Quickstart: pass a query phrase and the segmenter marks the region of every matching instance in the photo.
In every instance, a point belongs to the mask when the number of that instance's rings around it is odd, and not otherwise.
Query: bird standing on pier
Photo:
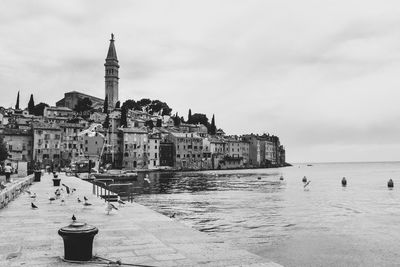
[[[124,205],[125,205],[125,201],[124,203],[120,198],[120,196],[118,196],[118,200],[119,206]]]
[[[70,193],[70,188],[66,185],[63,183],[62,182],[62,186],[64,186],[67,194],[69,195]]]
[[[107,215],[109,215],[109,214],[112,210],[113,209],[117,210],[119,209],[115,207],[111,202],[107,202],[106,211],[107,211]]]
[[[49,198],[50,204],[57,199],[53,196],[49,195]]]
[[[88,202],[87,203],[87,199],[86,197],[83,205],[86,206],[91,206],[92,204]]]
[[[34,209],[38,209],[38,208],[32,201],[31,203],[31,208]]]
[[[85,197],[87,196],[84,196],[84,200],[87,201],[89,200]]]

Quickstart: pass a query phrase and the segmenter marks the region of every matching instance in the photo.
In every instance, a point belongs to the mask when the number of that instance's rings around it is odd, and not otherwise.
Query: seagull
[[[91,206],[92,204],[86,201],[85,201],[83,205],[86,206]]]
[[[57,189],[55,192],[56,197],[59,198],[61,195],[60,189]]]
[[[118,210],[119,209],[115,207],[112,203],[108,202],[106,209],[108,215],[112,209]]]
[[[76,218],[73,213],[72,220],[75,221],[76,221]]]
[[[87,196],[84,196],[84,200],[87,201],[89,200],[85,197]]]
[[[120,196],[118,196],[118,200],[119,206],[124,205],[125,205],[125,201],[124,203],[120,198]]]
[[[78,203],[81,203],[81,199],[78,197],[77,199]]]
[[[32,209],[37,209],[38,207],[36,205],[31,202],[31,205]]]
[[[172,213],[174,214],[170,215],[170,218],[175,218],[176,214],[177,213]]]
[[[22,255],[22,246],[20,246],[18,250],[16,252],[12,252],[10,253],[6,256],[6,260],[8,260],[16,258]]]
[[[70,188],[66,185],[63,183],[62,184],[65,188],[68,195],[70,194]]]
[[[52,196],[49,196],[49,199],[50,203],[51,203],[56,200],[56,198]]]

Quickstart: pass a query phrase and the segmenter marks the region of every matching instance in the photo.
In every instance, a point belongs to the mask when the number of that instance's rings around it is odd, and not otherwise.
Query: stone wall
[[[27,176],[27,177],[19,179],[11,184],[7,184],[5,188],[0,190],[0,209],[4,208],[11,201],[24,191],[23,190],[29,186],[33,183],[34,177],[33,175],[32,175]]]

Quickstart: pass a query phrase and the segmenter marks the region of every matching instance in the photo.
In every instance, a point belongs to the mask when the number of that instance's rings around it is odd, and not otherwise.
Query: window
[[[154,160],[153,165],[156,166],[156,161],[155,162]]]
[[[155,153],[155,158],[157,158],[157,153]]]
[[[157,145],[156,144],[155,149],[157,149]]]
[[[85,144],[88,144],[88,140],[85,140]]]
[[[85,152],[88,152],[88,147],[85,147]]]
[[[180,154],[177,154],[177,158],[180,158]]]

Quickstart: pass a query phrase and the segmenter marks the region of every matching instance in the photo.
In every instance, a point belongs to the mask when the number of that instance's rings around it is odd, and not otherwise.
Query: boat
[[[94,176],[95,180],[102,180],[106,179],[119,180],[126,180],[137,181],[138,174],[136,173],[138,172],[130,171],[113,170],[109,170],[103,173],[93,173],[92,176]]]

